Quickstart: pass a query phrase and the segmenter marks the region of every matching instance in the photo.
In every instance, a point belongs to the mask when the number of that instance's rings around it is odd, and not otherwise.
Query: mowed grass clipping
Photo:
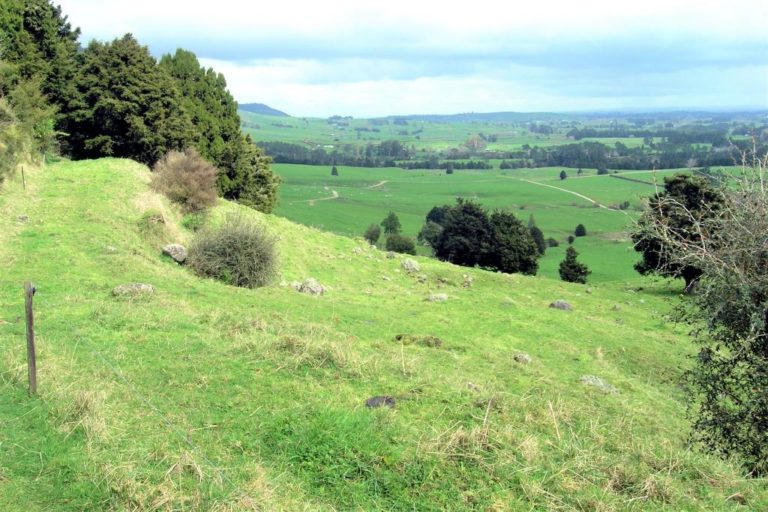
[[[484,171],[458,170],[450,176],[439,170],[372,169],[338,166],[339,176],[331,176],[331,167],[284,164],[275,164],[275,172],[283,178],[277,213],[293,221],[347,236],[361,236],[370,223],[380,223],[390,211],[394,211],[402,222],[404,236],[416,237],[431,207],[454,203],[457,197],[474,200],[490,209],[507,208],[525,223],[531,215],[546,237],[558,240],[561,246],[549,249],[540,262],[540,276],[558,279],[557,267],[564,257],[568,237],[579,223],[586,225],[588,236],[574,242],[581,259],[592,271],[589,282],[628,281],[638,277],[632,266],[640,258],[632,248],[628,233],[646,198],[663,188],[663,177],[685,170],[659,171],[629,171],[614,175],[597,176],[595,169],[585,169],[580,177],[575,169],[567,169],[568,179],[559,179],[561,168],[551,168]],[[629,210],[619,210],[617,206],[627,200],[630,204]],[[426,256],[431,251],[421,245],[418,251]]]
[[[676,382],[694,349],[681,329],[665,322],[664,316],[679,291],[677,284],[643,280],[641,289],[614,282],[584,286],[457,267],[421,257],[418,275],[404,273],[401,263],[364,243],[221,202],[205,222],[215,225],[235,211],[255,219],[279,239],[280,277],[275,285],[250,291],[199,278],[160,254],[162,243],[190,241],[179,211],[148,189],[148,169],[130,161],[107,159],[54,165],[27,173],[28,189],[11,180],[0,195],[0,392],[0,510],[759,510],[768,507],[764,481],[743,479],[736,466],[702,455],[686,446],[685,400]],[[22,283],[34,281],[39,357],[39,397],[26,397]],[[147,282],[157,288],[154,296],[130,299],[113,298],[111,288],[129,282]],[[288,283],[314,277],[330,289],[322,297],[299,294]],[[618,389],[616,395],[580,383],[584,375],[596,375]],[[439,337],[441,346],[395,341],[399,334]],[[364,404],[369,397],[394,396],[395,408],[367,409]],[[547,307],[558,298],[573,304],[572,312]],[[532,356],[530,365],[514,361],[518,351]],[[445,303],[424,300],[437,292],[449,296]],[[475,279],[465,288],[465,274]]]

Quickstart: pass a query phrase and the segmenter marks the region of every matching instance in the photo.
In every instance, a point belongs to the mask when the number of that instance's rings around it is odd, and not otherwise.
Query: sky
[[[202,64],[224,74],[229,89],[239,103],[262,102],[295,116],[351,115],[357,117],[416,114],[446,114],[468,112],[560,112],[620,110],[768,109],[768,0],[678,0],[606,1],[602,0],[448,1],[392,0],[373,2],[364,0],[290,1],[218,0],[201,2],[172,0],[53,0],[82,32],[81,41],[110,40],[130,32],[157,57],[181,47],[196,53]]]

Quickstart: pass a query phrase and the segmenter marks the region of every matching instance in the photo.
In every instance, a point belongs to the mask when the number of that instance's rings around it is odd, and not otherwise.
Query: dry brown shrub
[[[174,202],[179,203],[186,212],[199,212],[215,205],[218,194],[216,183],[218,171],[213,165],[208,162],[193,148],[187,148],[183,152],[171,151],[155,164],[151,181],[151,187],[155,190],[162,193]]]

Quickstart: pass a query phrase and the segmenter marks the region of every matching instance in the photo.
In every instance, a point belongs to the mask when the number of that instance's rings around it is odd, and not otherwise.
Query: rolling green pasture
[[[330,168],[276,163],[275,170],[283,179],[277,213],[293,221],[348,236],[361,236],[368,224],[380,222],[389,211],[394,211],[401,220],[404,235],[415,237],[424,222],[425,215],[433,206],[453,203],[457,197],[473,199],[490,208],[505,208],[513,210],[525,223],[531,214],[547,238],[552,237],[561,242],[560,248],[550,248],[540,262],[540,275],[558,279],[557,267],[564,255],[567,238],[580,222],[586,226],[589,235],[576,241],[575,246],[593,273],[590,279],[595,282],[633,279],[637,277],[632,267],[637,258],[628,241],[627,231],[642,205],[642,199],[655,193],[653,182],[663,183],[663,177],[679,171],[647,172],[625,172],[620,175],[649,183],[640,183],[607,176],[597,176],[595,169],[585,169],[583,177],[576,177],[576,171],[569,168],[570,178],[559,180],[560,168],[527,169],[503,171],[457,171],[452,175],[446,175],[444,171],[354,168],[341,166],[337,177],[330,176]],[[632,206],[626,212],[597,206],[575,192],[608,207],[628,200]],[[422,254],[428,254],[427,248],[421,248]]]
[[[257,141],[277,141],[307,145],[311,147],[336,145],[377,143],[386,140],[397,140],[418,150],[441,150],[460,147],[469,137],[480,133],[497,135],[498,141],[488,144],[487,150],[509,151],[520,150],[524,145],[545,147],[572,143],[576,141],[565,136],[566,129],[547,135],[530,132],[524,123],[496,122],[446,122],[410,121],[404,126],[391,123],[378,125],[367,119],[344,120],[350,126],[338,126],[329,124],[326,119],[310,118],[276,117],[240,111],[244,131],[249,134]],[[643,138],[607,138],[603,139],[589,139],[611,145],[619,141],[630,147],[642,146]],[[364,128],[371,131],[356,132],[354,128]]]
[[[420,275],[407,275],[400,263],[364,243],[220,201],[206,222],[213,227],[231,212],[248,217],[279,238],[279,279],[257,290],[238,289],[195,276],[160,253],[166,242],[188,242],[194,235],[184,227],[179,209],[148,189],[149,169],[128,160],[102,159],[28,169],[26,189],[17,178],[5,182],[0,201],[0,511],[265,511],[410,510],[711,511],[767,510],[768,494],[763,480],[744,478],[737,465],[701,453],[687,444],[686,400],[677,383],[695,350],[682,327],[665,323],[665,315],[679,296],[680,284],[642,278],[639,282],[584,285],[458,267],[418,256]],[[547,215],[550,190],[509,176],[455,175],[458,179],[384,169],[372,179],[360,170],[343,169],[333,188],[355,205],[354,190],[362,193],[358,208],[324,218],[366,222],[375,209],[368,194],[393,195],[378,204],[405,209],[421,193],[425,204],[469,190],[490,204],[526,204],[548,232],[556,231],[559,214],[569,213],[562,229],[581,220],[610,232],[623,224],[623,214],[557,201]],[[22,282],[34,281],[40,395],[27,397]],[[318,198],[328,193],[310,169],[285,169],[284,207],[303,198],[301,186]],[[113,297],[112,288],[131,281],[155,285],[154,296],[129,299]],[[323,296],[301,295],[288,284],[312,276],[329,288]],[[375,395],[395,396],[395,408],[367,409],[364,400]],[[440,337],[440,347],[396,340],[398,334]],[[580,382],[587,375],[602,377],[616,392],[612,394]],[[556,298],[570,302],[573,312],[547,307]],[[417,227],[418,204],[406,218],[408,231]],[[389,178],[385,191],[363,188]],[[444,303],[426,300],[434,292],[448,295]],[[530,364],[515,362],[519,351],[532,356]],[[578,242],[584,253],[599,236]],[[546,169],[537,179],[557,185]]]

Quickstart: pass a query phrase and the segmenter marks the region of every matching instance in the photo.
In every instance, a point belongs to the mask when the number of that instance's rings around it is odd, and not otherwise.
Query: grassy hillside
[[[80,510],[759,510],[768,507],[764,482],[742,479],[735,467],[686,448],[685,402],[675,382],[693,348],[680,330],[662,320],[676,292],[661,282],[644,281],[642,291],[617,284],[569,285],[553,280],[496,274],[420,259],[423,277],[406,275],[399,259],[392,259],[360,242],[247,210],[280,237],[281,282],[259,290],[237,289],[197,278],[159,253],[163,242],[190,240],[177,210],[147,189],[148,170],[133,162],[107,159],[54,165],[28,173],[27,190],[11,181],[0,196],[0,510]],[[39,361],[39,397],[26,397],[22,282],[35,281]],[[129,300],[112,297],[113,286],[134,281],[150,283],[158,289],[153,297]],[[320,298],[299,294],[286,283],[313,276],[332,289]],[[441,348],[394,341],[397,334],[440,337]],[[599,375],[619,391],[613,395],[579,382],[583,375]],[[367,409],[364,400],[376,395],[395,396],[395,408]],[[209,221],[215,223],[239,207],[222,201]],[[573,312],[550,309],[547,304],[560,298],[573,304]],[[431,293],[446,293],[446,302],[425,301]],[[518,351],[534,359],[527,365],[513,360]],[[465,273],[475,279],[471,288],[462,287]]]
[[[451,176],[443,171],[359,168],[339,166],[339,176],[331,176],[329,167],[285,164],[275,164],[274,168],[284,181],[279,193],[278,214],[295,221],[347,236],[361,236],[370,223],[380,223],[390,210],[396,212],[402,222],[404,235],[415,237],[423,224],[427,213],[433,206],[454,203],[456,197],[473,198],[488,208],[509,208],[525,223],[532,214],[547,238],[553,237],[562,244],[557,248],[550,248],[540,262],[542,276],[558,279],[557,269],[565,254],[567,235],[572,235],[577,224],[585,224],[589,236],[577,240],[575,246],[593,273],[589,279],[594,282],[637,280],[633,265],[639,258],[629,242],[627,230],[638,213],[643,199],[655,193],[654,180],[663,183],[663,177],[678,171],[635,171],[612,175],[597,176],[595,169],[588,169],[578,178],[575,170],[568,170],[570,175],[565,181],[559,178],[560,168],[520,169],[504,171],[457,171]],[[630,208],[625,211],[606,208],[629,200]]]

